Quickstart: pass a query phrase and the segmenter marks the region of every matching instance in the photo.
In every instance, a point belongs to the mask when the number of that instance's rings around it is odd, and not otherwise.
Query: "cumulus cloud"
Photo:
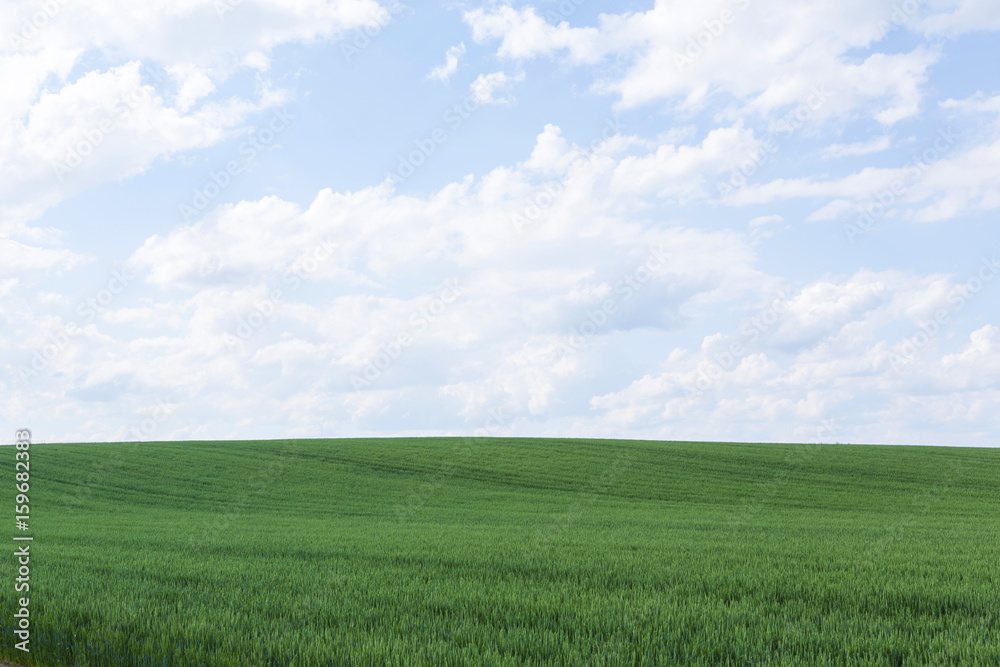
[[[261,80],[250,94],[217,97],[218,85],[246,66],[266,70],[270,51],[281,44],[335,38],[355,28],[389,19],[389,11],[373,0],[309,0],[297,3],[195,0],[181,4],[157,0],[139,5],[105,0],[37,3],[18,0],[7,4],[0,20],[0,77],[4,82],[0,95],[0,238],[47,245],[25,251],[37,257],[69,257],[50,231],[36,229],[31,223],[62,201],[99,184],[128,178],[148,170],[153,164],[185,152],[210,147],[239,132],[253,115],[285,103],[289,94]]]
[[[42,248],[23,244],[11,239],[0,239],[0,274],[15,274],[22,275],[28,272],[40,271],[61,274],[87,262],[89,258],[65,248]],[[15,283],[8,283],[8,288]]]
[[[899,272],[879,273],[861,272],[842,282],[819,281],[792,293],[783,293],[743,320],[732,333],[706,336],[699,350],[677,348],[665,355],[659,372],[646,374],[620,390],[592,398],[591,406],[604,420],[618,429],[641,430],[659,437],[751,440],[772,433],[776,423],[796,424],[785,431],[785,440],[815,440],[820,429],[843,440],[864,441],[885,442],[887,432],[895,440],[929,444],[928,426],[951,433],[952,437],[932,436],[935,444],[970,444],[981,440],[971,423],[982,417],[981,403],[997,391],[986,378],[1000,359],[994,340],[997,327],[990,325],[970,333],[970,343],[957,353],[943,354],[948,324],[934,326],[932,311],[950,317],[963,307],[953,297],[963,292],[961,280],[920,277]],[[905,399],[911,386],[921,386],[919,401],[936,409],[922,415]],[[900,318],[915,318],[902,337],[895,333]],[[855,424],[860,414],[866,426],[837,427],[838,418]],[[879,418],[887,428],[881,431],[871,422]],[[940,409],[950,404],[948,415]]]
[[[280,68],[280,45],[362,35],[388,23],[400,5],[351,0],[150,3],[132,6],[91,0],[64,4],[40,26],[30,24],[39,6],[18,1],[0,19],[0,34],[15,36],[0,54],[0,260],[4,419],[44,418],[62,438],[128,438],[137,421],[170,407],[155,437],[195,438],[467,433],[490,417],[512,434],[755,440],[830,440],[996,444],[1000,329],[989,318],[997,259],[947,274],[960,252],[943,242],[930,271],[880,253],[830,245],[830,238],[878,203],[877,220],[923,222],[929,239],[960,232],[983,243],[982,225],[957,226],[1000,206],[1000,132],[996,91],[939,101],[926,83],[956,34],[991,27],[980,2],[941,0],[912,13],[896,1],[764,5],[732,0],[682,4],[658,0],[642,11],[604,13],[589,25],[539,9],[492,2],[463,13],[465,25],[436,43],[455,44],[427,78],[449,82],[466,56],[464,37],[497,49],[470,88],[477,101],[535,134],[512,159],[409,191],[412,182],[320,183],[308,191],[243,179],[239,199],[126,238],[128,261],[103,275],[74,229],[39,218],[68,198],[169,162],[178,172],[292,100],[300,72]],[[511,93],[538,59],[551,59],[566,78],[559,94],[608,93],[605,120],[594,120],[591,97],[567,122],[536,100],[514,106]],[[492,132],[477,117],[460,130],[475,146]],[[457,133],[434,155],[441,166],[461,153]],[[744,178],[722,199],[719,184],[739,170]],[[294,160],[310,167],[317,155],[301,147]],[[895,31],[912,33],[918,42],[888,38]]]
[[[506,5],[468,11],[464,17],[478,43],[499,40],[498,56],[525,61],[542,55],[563,59],[570,64],[600,65],[614,57],[629,63],[621,75],[617,67],[594,83],[596,91],[618,94],[623,109],[666,98],[688,107],[702,107],[710,95],[724,94],[742,101],[748,111],[768,113],[801,103],[819,83],[837,92],[816,116],[838,116],[858,113],[863,107],[874,108],[873,118],[888,126],[918,113],[928,69],[940,57],[936,51],[921,47],[907,53],[882,53],[874,50],[884,34],[879,23],[892,21],[893,1],[831,3],[801,7],[789,2],[779,6],[727,0],[685,5],[659,0],[650,11],[600,15],[598,27],[572,27],[565,20],[554,26],[530,7],[518,10]],[[865,58],[857,59],[854,50],[872,50]]]
[[[35,389],[60,393],[70,417],[104,401],[156,396],[175,403],[182,420],[169,433],[179,437],[222,437],[231,434],[198,411],[263,435],[289,431],[298,435],[449,432],[497,410],[522,431],[738,439],[802,439],[839,411],[857,410],[856,396],[867,396],[866,416],[900,427],[899,437],[916,437],[917,426],[902,427],[912,408],[878,396],[890,386],[896,396],[913,382],[923,383],[926,400],[965,385],[970,407],[987,398],[984,369],[996,364],[995,327],[980,328],[958,351],[947,349],[945,328],[930,343],[909,351],[906,343],[944,308],[955,314],[960,279],[895,271],[869,272],[790,286],[758,271],[751,238],[736,232],[634,224],[632,215],[686,190],[666,185],[683,172],[717,171],[727,157],[718,138],[631,155],[583,150],[564,141],[560,128],[549,126],[541,132],[529,157],[519,164],[448,185],[424,197],[400,195],[388,183],[354,192],[321,191],[306,208],[273,196],[220,207],[198,221],[147,239],[124,268],[152,288],[139,299],[113,303],[75,333],[39,376],[10,384],[18,401]],[[710,304],[734,305],[748,299],[758,305],[742,309],[731,330],[705,336],[694,348],[676,342]],[[552,181],[562,186],[544,214],[522,229],[514,223],[529,202]],[[636,185],[634,160],[646,160],[659,177]],[[46,341],[41,333],[20,343],[22,361]],[[65,323],[29,319],[19,326],[58,332]],[[110,437],[124,426],[97,420],[89,428]],[[753,219],[752,229],[780,223],[781,215]],[[952,417],[948,427],[963,434],[962,418]]]
[[[543,130],[529,161],[449,185],[423,199],[398,194],[387,183],[348,194],[324,190],[304,209],[274,196],[220,207],[198,221],[147,239],[133,254],[124,270],[149,286],[141,299],[122,297],[94,317],[38,375],[29,377],[21,390],[63,386],[67,402],[135,393],[175,398],[206,390],[220,411],[237,410],[223,398],[232,387],[247,391],[243,405],[269,403],[275,374],[303,392],[328,397],[313,410],[302,409],[294,428],[310,431],[334,420],[352,432],[374,432],[392,406],[421,397],[465,415],[493,407],[544,416],[572,394],[581,406],[590,398],[575,372],[580,369],[597,381],[616,372],[616,362],[599,355],[623,337],[666,334],[683,326],[685,305],[728,299],[768,282],[752,266],[754,255],[739,234],[670,227],[652,230],[627,222],[628,210],[642,210],[661,193],[656,184],[636,190],[623,179],[610,179],[610,190],[594,190],[593,181],[626,165],[628,157],[578,149],[581,159],[570,165],[548,160],[548,173],[533,168],[559,128]],[[532,225],[519,229],[514,220],[554,174],[563,181],[564,191]],[[403,334],[413,340],[386,372],[364,371]],[[20,357],[24,366],[41,339],[22,342]],[[24,322],[40,331],[58,331],[68,323]],[[115,349],[114,361],[95,367],[90,361]],[[707,150],[697,145],[671,149],[680,155]],[[356,392],[352,378],[364,379],[364,392]],[[720,158],[709,150],[696,164]]]
[[[596,62],[607,52],[598,44],[599,30],[592,28],[571,28],[565,20],[554,27],[532,7],[516,10],[509,6],[503,5],[489,10],[482,8],[467,12],[463,19],[471,26],[473,39],[480,43],[499,38],[501,42],[498,52],[502,57],[530,59],[540,55],[551,55],[560,51],[566,51],[574,62]]]
[[[184,81],[175,107],[161,97],[154,84],[145,80],[141,63],[134,61],[104,72],[92,71],[54,92],[46,92],[0,135],[0,145],[5,146],[0,158],[0,171],[5,177],[0,189],[0,219],[9,230],[23,225],[66,197],[103,182],[132,176],[147,169],[155,160],[181,151],[212,146],[233,133],[250,115],[286,101],[282,93],[269,93],[254,101],[234,99],[206,104],[191,111],[194,100],[210,92],[211,83],[193,69],[174,69]]]

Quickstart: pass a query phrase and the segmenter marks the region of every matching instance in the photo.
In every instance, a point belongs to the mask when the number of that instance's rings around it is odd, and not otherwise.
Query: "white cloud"
[[[499,40],[498,56],[514,59],[529,59],[539,56],[563,57],[568,63],[596,65],[614,56],[630,64],[621,75],[617,67],[595,85],[595,90],[619,94],[621,107],[630,108],[666,97],[691,108],[701,107],[709,95],[726,94],[741,100],[749,111],[769,113],[801,104],[819,84],[836,93],[816,113],[816,118],[868,112],[882,124],[891,125],[918,112],[928,68],[939,58],[935,50],[918,48],[909,53],[891,54],[873,52],[860,61],[852,51],[872,48],[880,38],[879,23],[893,13],[893,0],[815,4],[805,8],[786,1],[779,6],[727,0],[688,4],[659,0],[646,12],[601,15],[598,27],[572,27],[565,21],[554,27],[530,7],[518,11],[506,5],[467,12],[465,18],[477,43]]]
[[[157,161],[190,150],[211,147],[239,130],[253,114],[282,104],[288,95],[259,80],[252,97],[213,98],[218,84],[243,67],[267,68],[272,48],[290,42],[335,38],[349,30],[389,18],[388,11],[373,0],[307,0],[291,4],[267,0],[239,3],[193,0],[180,3],[158,0],[138,4],[104,0],[39,3],[18,0],[6,4],[0,27],[4,37],[0,52],[0,167],[0,236],[40,242],[46,234],[29,224],[59,202],[96,185],[140,174]],[[85,62],[89,69],[78,75],[71,74]]]
[[[230,68],[237,65],[245,54],[269,51],[280,44],[334,38],[354,28],[388,20],[390,12],[373,0],[304,0],[294,3],[269,0],[230,2],[223,0],[188,0],[180,3],[169,0],[153,0],[139,4],[110,0],[78,0],[55,3],[58,7],[44,23],[32,31],[30,25],[40,9],[38,4],[27,0],[15,0],[7,3],[9,22],[2,34],[16,36],[16,40],[5,39],[4,46],[13,51],[33,54],[53,47],[82,51],[98,48],[115,50],[121,58],[166,63],[187,62],[206,68]]]
[[[823,152],[825,157],[832,158],[837,158],[853,156],[861,156],[884,151],[891,147],[891,138],[887,135],[883,135],[866,141],[861,141],[848,144],[834,144],[825,148]]]
[[[994,91],[940,102],[923,118],[933,65],[963,47],[949,36],[992,25],[979,2],[936,0],[896,22],[897,0],[834,3],[650,2],[646,11],[602,14],[588,27],[537,9],[493,2],[463,14],[472,39],[495,46],[497,59],[470,87],[480,104],[506,104],[534,58],[557,61],[552,94],[607,93],[611,122],[595,130],[592,100],[536,122],[534,144],[515,161],[443,184],[314,185],[312,200],[301,198],[301,184],[241,180],[239,202],[200,210],[192,222],[152,231],[136,242],[124,270],[135,275],[123,291],[93,269],[98,238],[81,241],[76,219],[64,232],[36,222],[48,208],[99,184],[131,177],[171,160],[168,179],[182,177],[203,151],[249,130],[263,112],[283,106],[301,77],[306,68],[337,76],[324,57],[290,63],[276,46],[346,37],[363,41],[400,11],[368,1],[247,0],[218,15],[216,0],[131,4],[83,0],[62,5],[45,26],[0,53],[0,259],[5,369],[3,415],[10,422],[34,419],[66,437],[121,438],[162,399],[175,411],[155,437],[262,437],[466,433],[494,409],[508,416],[510,434],[759,440],[813,439],[829,417],[846,422],[831,440],[996,444],[1000,333],[985,295],[966,313],[954,298],[968,279],[905,266],[905,259],[828,247],[835,225],[799,226],[801,220],[851,221],[887,191],[893,193],[880,216],[897,221],[967,221],[973,213],[1000,209],[1000,108]],[[432,41],[454,45],[427,78],[449,82],[458,70],[469,38],[452,29]],[[447,149],[454,158],[473,145],[491,151],[489,127],[473,120]],[[936,243],[954,227],[926,226],[937,267],[960,261],[958,243]],[[289,166],[312,168],[324,143],[289,141]],[[0,35],[17,34],[36,3],[16,2],[0,18]],[[780,121],[805,102],[809,124],[786,142]],[[737,168],[748,182],[720,201],[717,184]],[[933,118],[944,113],[957,129],[953,141],[937,135]],[[942,310],[952,316],[917,346],[912,342]],[[974,219],[965,230],[978,248],[990,236]],[[373,103],[390,102],[388,89],[372,76]],[[419,116],[428,109],[386,103],[387,112]],[[915,174],[905,161],[937,151]],[[55,172],[74,152],[85,153],[73,169]],[[424,24],[393,27],[424,39]],[[395,156],[399,146],[380,143],[371,152]],[[784,253],[809,253],[810,262],[785,261]],[[888,30],[911,31],[915,39],[888,39]],[[885,129],[907,118],[906,135]],[[856,270],[859,261],[895,269]],[[105,245],[118,254],[127,234]]]
[[[560,172],[566,169],[572,161],[580,157],[579,149],[571,149],[562,135],[562,130],[558,126],[547,124],[542,134],[538,135],[535,146],[531,155],[525,163],[526,168],[547,172]]]
[[[974,377],[962,381],[965,383],[978,381],[982,386],[990,386],[1000,369],[1000,328],[994,325],[986,325],[970,334],[970,342],[961,352],[944,356],[941,361],[943,368],[950,370],[957,370],[964,376],[972,375]]]
[[[445,82],[457,71],[459,60],[466,52],[466,48],[464,42],[449,48],[446,54],[445,63],[432,70],[427,76],[428,79],[436,79]]]
[[[778,178],[767,183],[749,185],[734,192],[726,201],[732,205],[762,204],[797,198],[828,198],[832,200],[808,216],[807,220],[829,220],[844,216],[857,216],[877,205],[876,217],[927,222],[943,221],[971,213],[1000,209],[1000,140],[965,148],[958,145],[958,135],[942,129],[925,144],[934,159],[924,162],[922,157],[905,167],[891,168],[867,167],[853,174],[827,180],[808,177],[790,179]]]
[[[26,245],[11,239],[0,239],[0,275],[11,273],[23,275],[29,272],[41,271],[61,274],[86,262],[87,258],[66,248],[42,248]],[[9,288],[13,284],[7,283]]]
[[[103,72],[92,71],[53,92],[45,92],[16,120],[0,132],[0,174],[4,176],[0,189],[0,228],[18,229],[66,197],[103,182],[140,174],[156,160],[185,150],[208,147],[231,135],[252,114],[284,102],[282,94],[269,93],[256,102],[233,99],[219,103],[208,103],[186,114],[183,109],[212,85],[196,70],[176,70],[184,79],[178,101],[181,107],[170,106],[150,83],[144,81],[140,63],[132,62]]]
[[[599,350],[616,348],[618,337],[662,335],[680,328],[686,303],[695,308],[763,287],[768,281],[750,266],[755,259],[740,234],[664,226],[654,231],[628,221],[629,211],[643,211],[660,186],[620,192],[612,177],[608,189],[592,187],[602,174],[615,172],[625,161],[596,151],[563,168],[564,191],[535,225],[519,232],[512,219],[558,170],[559,159],[545,163],[557,171],[542,172],[523,164],[450,185],[423,199],[397,194],[387,184],[351,193],[323,190],[307,208],[274,197],[220,207],[194,224],[178,226],[168,236],[152,236],[132,254],[127,268],[142,279],[136,298],[120,297],[38,376],[15,390],[19,397],[53,391],[82,414],[97,397],[114,397],[121,409],[126,394],[172,400],[201,391],[197,409],[208,407],[237,421],[254,414],[241,428],[265,427],[275,393],[314,397],[298,409],[294,427],[304,434],[336,423],[337,432],[378,432],[388,415],[401,415],[389,406],[430,402],[470,415],[486,404],[543,417],[560,407],[569,395],[576,405],[586,407],[588,385],[616,371]],[[370,389],[356,395],[350,378],[403,332],[412,334],[414,341]],[[576,330],[609,298],[617,309],[580,350],[566,352]],[[15,367],[31,357],[31,346],[44,344],[44,332],[60,329],[60,319],[22,324],[43,335],[39,340],[10,341]],[[444,280],[455,278],[461,296],[424,323]],[[650,278],[637,270],[662,246],[669,264]],[[549,127],[542,132],[533,155],[539,156],[559,128]],[[195,407],[181,400],[183,421],[200,420]],[[702,145],[672,149],[674,155],[705,150]],[[226,402],[232,388],[244,394],[240,402]],[[242,322],[253,331],[244,341],[238,332]],[[110,355],[98,368],[89,361]],[[643,280],[634,291],[625,280]],[[107,438],[118,427],[107,423]]]
[[[82,416],[100,398],[201,396],[195,405],[180,399],[174,437],[192,437],[194,425],[223,421],[265,435],[294,431],[297,435],[358,435],[384,431],[426,433],[452,430],[492,409],[502,410],[522,431],[732,439],[803,440],[837,414],[859,414],[841,440],[862,439],[877,424],[890,425],[893,438],[927,440],[911,405],[882,397],[904,395],[917,382],[931,414],[939,414],[947,393],[964,386],[943,424],[960,438],[972,413],[989,423],[987,375],[999,360],[995,326],[981,328],[956,352],[945,349],[949,336],[946,329],[899,370],[890,363],[908,334],[946,307],[960,280],[895,271],[860,272],[846,279],[826,278],[792,289],[755,270],[755,255],[743,235],[670,226],[647,227],[631,221],[682,169],[717,171],[727,152],[719,139],[618,158],[598,150],[566,164],[561,157],[581,152],[563,141],[559,127],[547,126],[526,162],[447,186],[425,198],[399,195],[386,185],[351,193],[320,192],[306,209],[274,197],[219,208],[198,222],[149,239],[133,255],[128,266],[154,287],[136,304],[114,304],[71,343],[28,388],[53,392]],[[730,333],[709,334],[693,349],[676,343],[696,315],[715,303],[728,307],[749,297],[759,305],[742,309]],[[533,226],[518,233],[511,219],[539,187],[536,178],[560,177],[565,188]],[[668,262],[634,291],[626,286],[656,248],[664,248]],[[351,380],[388,349],[395,356],[362,392],[355,392]],[[458,297],[437,311],[429,310],[447,278],[457,279]],[[646,160],[660,176],[646,185],[632,183],[634,160]],[[664,351],[656,358],[630,359],[640,340]],[[782,222],[780,214],[752,219],[754,230]],[[57,320],[23,323],[43,333],[60,325]],[[402,332],[413,336],[410,345],[390,350]],[[95,368],[88,359],[113,352],[109,362]],[[222,437],[231,433],[210,427],[197,437]],[[91,426],[111,437],[119,425]],[[15,385],[14,399],[36,395]],[[45,333],[24,342],[42,346]],[[600,314],[609,300],[615,312]],[[238,390],[240,402],[225,398]]]
[[[924,32],[930,35],[944,35],[952,37],[968,32],[1000,30],[1000,15],[995,4],[990,0],[935,0],[930,3],[931,7],[945,11],[931,13],[922,20],[921,27]]]
[[[942,307],[941,286],[947,294],[958,286],[956,282],[892,272],[877,274],[862,272],[843,282],[817,282],[784,299],[779,299],[747,318],[732,334],[706,336],[700,350],[677,348],[664,357],[660,372],[647,374],[618,391],[594,397],[590,403],[601,419],[618,430],[641,431],[657,437],[739,440],[773,439],[777,428],[784,440],[815,439],[818,431],[832,419],[834,435],[842,442],[900,442],[950,444],[987,444],[978,428],[996,428],[998,421],[981,409],[991,390],[990,372],[1000,367],[1000,350],[994,341],[998,330],[991,324],[970,334],[971,343],[954,355],[940,352],[949,332],[941,329],[903,362],[893,362],[891,355],[905,353],[907,340],[921,330],[912,325],[903,339],[893,337],[893,328],[908,311],[924,324],[926,312]],[[919,387],[919,400],[936,408],[920,415],[903,397],[911,396],[912,387]]]
[[[730,167],[744,156],[760,149],[763,143],[754,136],[753,132],[744,128],[741,122],[732,126],[714,129],[709,132],[700,145],[682,145],[666,144],[658,146],[655,152],[647,155],[626,157],[616,168],[613,177],[616,190],[622,193],[656,191],[661,197],[676,197],[680,203],[708,197],[709,192],[706,186],[709,176],[714,176],[725,167]]]
[[[783,216],[776,214],[760,216],[751,219],[748,223],[751,241],[756,244],[767,238],[772,237],[776,230],[774,225],[784,222]],[[783,229],[789,229],[788,224]]]
[[[781,215],[775,214],[771,214],[773,215],[761,216],[751,219],[748,224],[751,228],[755,228],[778,222],[782,222],[784,219]]]
[[[496,96],[497,92],[507,90],[512,84],[523,81],[526,76],[522,73],[508,77],[504,72],[496,72],[488,74],[480,74],[470,86],[470,91],[480,104],[509,104],[511,99]]]
[[[168,65],[165,69],[177,82],[179,87],[175,105],[179,112],[185,113],[191,109],[197,101],[214,92],[216,88],[208,74],[200,68],[190,64]]]
[[[957,100],[950,98],[940,103],[941,107],[947,109],[957,109],[966,113],[1000,113],[1000,95],[996,95],[992,97],[987,97],[982,91],[978,91],[976,94],[963,100]]]
[[[571,28],[565,21],[554,27],[537,13],[532,6],[519,11],[505,5],[488,11],[482,8],[466,12],[464,19],[472,28],[474,40],[479,44],[494,39],[502,39],[498,54],[504,57],[529,59],[539,55],[551,55],[557,51],[566,50],[574,62],[596,62],[604,53],[598,45],[599,30],[592,28]]]

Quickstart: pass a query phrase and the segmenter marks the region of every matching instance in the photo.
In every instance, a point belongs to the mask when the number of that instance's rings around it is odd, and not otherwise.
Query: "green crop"
[[[2,656],[27,665],[270,665],[1000,665],[1000,451],[989,449],[528,439],[429,438],[118,444],[43,444],[31,446],[31,654],[13,649],[15,558],[0,558],[5,585]],[[6,468],[13,475],[13,448],[2,449]]]

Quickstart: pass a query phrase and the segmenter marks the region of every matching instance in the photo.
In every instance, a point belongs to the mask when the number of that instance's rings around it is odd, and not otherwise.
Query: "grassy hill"
[[[1,603],[5,638],[0,655],[30,665],[587,665],[1000,664],[1000,450],[830,445],[782,445],[579,440],[430,438],[408,439],[33,445],[31,449],[32,561],[32,652],[28,657],[13,648],[11,621],[15,603],[11,585]],[[1,558],[5,581],[14,581],[15,558]],[[0,451],[13,474],[13,447]]]

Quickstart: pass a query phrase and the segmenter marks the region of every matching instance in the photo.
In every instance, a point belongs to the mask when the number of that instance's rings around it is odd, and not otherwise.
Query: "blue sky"
[[[1000,351],[997,211],[1000,207],[1000,16],[986,0],[814,2],[642,2],[438,3],[230,0],[8,3],[0,19],[2,184],[0,190],[3,429],[30,427],[41,441],[79,441],[471,434],[995,446],[1000,432]]]

